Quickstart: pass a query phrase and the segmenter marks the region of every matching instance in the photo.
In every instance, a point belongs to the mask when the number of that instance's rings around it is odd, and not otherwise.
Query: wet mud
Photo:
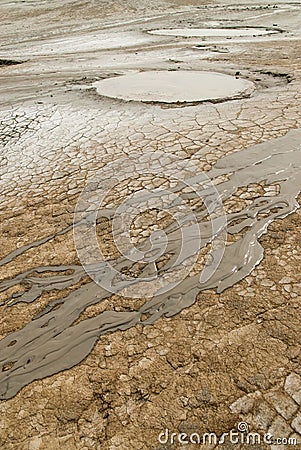
[[[258,240],[274,220],[283,218],[296,210],[299,206],[296,199],[300,191],[301,161],[300,145],[301,129],[291,131],[284,137],[266,142],[221,158],[207,174],[212,181],[216,180],[216,188],[223,201],[231,197],[240,187],[264,181],[266,185],[279,186],[278,195],[257,197],[251,204],[239,212],[227,214],[228,234],[233,236],[237,235],[239,239],[227,245],[217,270],[203,283],[200,272],[185,279],[179,284],[162,295],[159,291],[139,309],[128,312],[105,311],[96,316],[74,324],[84,310],[89,306],[100,302],[115,293],[122,293],[125,284],[111,280],[111,292],[92,282],[80,287],[59,302],[50,303],[45,310],[21,329],[0,340],[1,367],[0,378],[2,399],[12,398],[24,385],[71,367],[83,360],[92,349],[99,336],[118,330],[125,330],[138,324],[143,325],[151,324],[163,316],[170,317],[194,303],[197,298],[202,302],[202,290],[213,289],[219,293],[230,287],[248,275],[263,258],[263,248]],[[83,268],[74,266],[38,267],[34,269],[37,275],[31,276],[31,271],[19,275],[13,279],[4,281],[0,285],[1,292],[25,280],[30,286],[25,292],[20,292],[7,302],[8,307],[17,302],[32,302],[44,291],[63,288],[76,283],[83,275]],[[218,237],[224,231],[224,226],[220,227],[214,236],[210,232],[210,225],[206,219],[207,213],[202,206],[195,211],[203,239],[202,247]],[[164,230],[168,238],[168,252],[174,255],[179,252],[180,240],[177,234],[177,224],[171,224]],[[117,268],[132,266],[134,261],[117,258],[114,262]],[[101,269],[96,268],[98,276],[109,277],[104,263],[100,263]],[[213,191],[204,185],[201,195],[209,201]],[[204,179],[202,174],[195,174],[192,182],[202,185]],[[97,212],[101,215],[112,216],[115,211],[110,210]],[[184,194],[178,184],[172,189],[179,195]],[[44,272],[55,272],[44,278],[36,276]],[[169,262],[159,272],[169,272]],[[191,240],[196,238],[187,224]],[[218,182],[226,174],[227,181]],[[213,252],[213,263],[218,254]],[[137,278],[134,283],[140,284],[141,279]],[[188,250],[186,258],[192,257]],[[154,284],[153,278],[149,283]]]
[[[99,95],[130,101],[138,101],[160,103],[191,103],[207,101],[222,101],[246,97],[250,96],[255,88],[252,82],[242,79],[220,73],[210,72],[188,71],[149,71],[135,74],[112,78],[96,82],[94,85]]]

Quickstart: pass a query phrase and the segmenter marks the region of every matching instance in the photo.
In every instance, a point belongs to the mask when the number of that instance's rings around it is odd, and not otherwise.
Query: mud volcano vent
[[[215,102],[250,96],[254,89],[254,84],[249,81],[220,73],[199,71],[150,71],[126,75],[107,79],[99,81],[93,84],[99,95],[127,101],[136,101],[160,103],[186,103],[208,101],[213,101]]]

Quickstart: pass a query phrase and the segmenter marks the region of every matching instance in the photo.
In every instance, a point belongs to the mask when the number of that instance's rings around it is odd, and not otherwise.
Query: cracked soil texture
[[[73,239],[73,214],[78,197],[88,178],[109,163],[131,154],[145,155],[158,151],[192,161],[200,171],[209,172],[221,158],[249,147],[284,136],[291,130],[301,128],[301,5],[299,1],[277,1],[269,5],[265,2],[172,0],[116,1],[11,2],[0,1],[1,23],[0,52],[0,149],[1,247],[0,338],[4,338],[23,328],[51,304],[59,305],[61,300],[91,281],[81,270]],[[0,450],[167,450],[184,448],[280,450],[301,448],[301,291],[300,214],[298,210],[282,219],[275,220],[260,239],[264,252],[263,259],[248,276],[218,295],[213,289],[200,292],[195,303],[172,317],[161,317],[151,326],[138,325],[102,336],[87,357],[74,367],[25,385],[13,398],[0,401]],[[91,84],[105,78],[137,72],[142,70],[208,70],[247,79],[255,84],[255,92],[248,98],[218,103],[200,103],[181,107],[106,99],[97,95]],[[194,444],[160,443],[158,436],[167,429],[175,435],[212,432],[219,436],[237,428],[239,423],[245,423],[251,432],[268,433],[284,441],[232,444],[228,442],[202,446]],[[265,36],[207,39],[149,35],[148,30],[167,28],[211,27],[274,27],[282,32]],[[277,195],[277,185],[263,182],[238,189],[224,206],[229,214],[240,211],[259,197]],[[120,312],[136,310],[143,300],[112,295],[103,302],[90,305],[81,314],[78,321],[96,317],[106,310]],[[29,290],[32,279],[52,277],[49,266],[66,284],[35,291],[35,298],[29,302],[17,300]],[[120,186],[118,194],[107,200],[113,202],[142,187],[134,176],[131,181]],[[145,217],[131,230],[134,241],[152,226],[152,218]],[[99,224],[108,254],[114,252],[108,227],[106,222]],[[11,367],[3,365],[3,374]],[[12,286],[4,283],[17,280]]]

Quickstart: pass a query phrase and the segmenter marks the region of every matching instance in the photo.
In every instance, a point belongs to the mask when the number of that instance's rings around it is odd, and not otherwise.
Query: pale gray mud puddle
[[[167,36],[194,37],[241,37],[260,36],[278,33],[277,30],[261,28],[238,28],[228,28],[189,28],[167,29],[161,29],[148,31],[149,34]]]
[[[93,84],[96,89],[98,94],[108,97],[130,101],[157,102],[168,103],[186,103],[208,101],[219,101],[250,96],[254,89],[253,83],[249,81],[220,73],[213,72],[193,71],[147,71],[99,81]]]
[[[231,197],[240,187],[265,181],[266,185],[277,185],[279,189],[276,195],[258,197],[248,206],[239,212],[227,215],[227,233],[239,238],[227,246],[217,270],[206,282],[201,282],[199,273],[185,279],[176,286],[171,285],[169,292],[156,294],[139,309],[128,312],[105,311],[95,317],[83,320],[73,325],[83,311],[90,305],[98,303],[115,293],[123,293],[124,282],[112,279],[105,262],[100,263],[95,271],[97,277],[110,280],[110,292],[101,288],[95,283],[91,282],[79,288],[60,301],[51,302],[42,312],[23,328],[9,335],[0,341],[1,366],[0,377],[2,399],[10,399],[24,386],[36,379],[40,379],[76,365],[88,355],[99,337],[115,330],[125,330],[138,324],[145,325],[153,323],[161,317],[170,317],[194,303],[203,290],[212,289],[219,293],[241,280],[250,273],[263,257],[263,249],[259,242],[260,237],[274,220],[284,217],[296,210],[299,206],[296,199],[300,191],[301,163],[300,141],[301,129],[288,132],[284,137],[257,145],[237,153],[233,153],[220,159],[207,175],[213,181],[220,196],[223,201]],[[73,285],[82,275],[82,268],[74,266],[51,267],[40,267],[35,269],[35,273],[55,272],[46,278],[42,278],[29,272],[19,275],[13,280],[1,282],[0,288],[2,291],[25,280],[28,286],[25,292],[18,293],[7,303],[27,302],[34,301],[41,292]],[[201,232],[203,247],[225,231],[224,226],[216,227],[217,232],[212,237],[211,224],[206,220],[207,212],[201,205],[194,210]],[[164,230],[168,239],[166,250],[174,260],[180,245],[179,229],[176,223],[172,223]],[[185,180],[201,187],[202,197],[210,203],[214,203],[211,188],[205,185],[203,173],[195,173],[190,180]],[[118,269],[132,267],[135,263],[122,257],[110,262]],[[187,200],[193,198],[193,193],[182,192],[183,186],[179,183],[170,190]],[[188,223],[183,225],[186,229],[191,243],[196,238],[192,226]],[[97,212],[98,216],[112,217],[116,211],[103,209]],[[170,159],[167,154],[160,163],[168,169]],[[168,273],[171,265],[168,261],[165,266],[160,268],[160,273]],[[134,168],[129,166],[129,171],[139,167],[143,162],[136,158]],[[76,226],[86,225],[90,222],[90,209],[83,223]],[[218,250],[213,254],[212,263],[218,256]],[[146,201],[151,201],[154,194],[150,193]],[[140,283],[142,279],[138,278],[131,285]],[[192,256],[188,247],[187,259]],[[154,278],[147,282],[153,286]],[[181,260],[178,265],[183,265],[186,261]],[[173,270],[179,269],[175,264]],[[97,184],[93,192],[97,192]]]

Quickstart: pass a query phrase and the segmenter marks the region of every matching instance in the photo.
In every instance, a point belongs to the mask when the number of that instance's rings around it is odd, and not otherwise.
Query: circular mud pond
[[[278,33],[278,30],[271,30],[263,28],[194,28],[190,29],[184,28],[180,29],[161,29],[148,31],[148,33],[156,35],[170,36],[193,37],[234,37],[257,36]]]
[[[220,101],[249,96],[254,90],[254,84],[249,81],[220,73],[199,71],[150,71],[120,76],[99,81],[92,84],[96,88],[98,94],[107,97],[129,101],[155,102],[166,103],[186,103],[208,101]]]

